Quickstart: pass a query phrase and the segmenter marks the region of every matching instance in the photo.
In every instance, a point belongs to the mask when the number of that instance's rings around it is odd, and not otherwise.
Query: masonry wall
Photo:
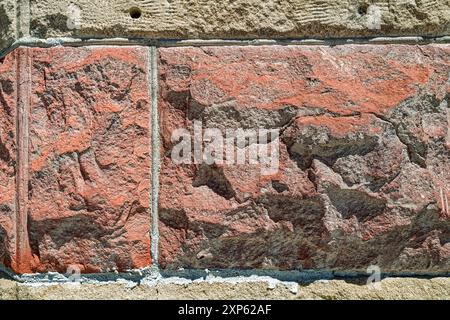
[[[351,272],[365,273],[370,266],[378,266],[383,273],[445,275],[450,269],[450,115],[449,106],[450,88],[449,1],[162,1],[97,1],[0,1],[0,7],[0,111],[0,264],[18,274],[77,270],[83,273],[123,272],[150,267],[163,271],[195,269]],[[208,146],[208,129],[214,129],[225,149],[215,149],[212,156],[216,161],[173,161],[183,132],[204,148]],[[276,170],[267,171],[267,165],[257,160],[239,164],[219,160],[236,159],[235,153],[266,149],[276,152]],[[235,136],[226,136],[227,130],[257,132],[259,138],[239,145]],[[188,150],[194,160],[197,151],[190,144]],[[262,143],[260,132],[268,135]]]

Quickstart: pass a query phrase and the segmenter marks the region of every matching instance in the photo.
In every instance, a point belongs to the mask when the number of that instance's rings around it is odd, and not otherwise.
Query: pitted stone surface
[[[317,281],[309,284],[285,283],[273,281],[242,279],[238,281],[178,281],[167,279],[151,284],[140,284],[127,282],[93,283],[38,284],[23,284],[0,279],[0,300],[78,300],[106,300],[110,299],[125,300],[133,299],[144,300],[158,300],[177,299],[197,300],[206,299],[229,300],[250,300],[254,299],[267,300],[273,299],[294,300],[347,300],[374,299],[397,300],[420,300],[435,299],[450,300],[450,280],[446,278],[420,279],[409,278],[387,278],[376,285],[372,284],[366,285],[341,280]]]
[[[8,47],[18,38],[17,29],[17,21],[18,17],[17,12],[17,1],[13,0],[1,0],[0,3],[0,51]]]
[[[371,265],[378,265],[385,271],[446,271],[450,266],[450,214],[445,200],[450,197],[450,144],[449,140],[450,46],[409,46],[399,45],[367,46],[347,45],[334,47],[241,47],[165,48],[159,49],[161,134],[163,147],[159,211],[160,221],[160,264],[166,268],[190,267],[199,268],[254,268],[364,270]],[[204,128],[241,128],[245,129],[276,128],[281,130],[280,167],[277,174],[263,175],[257,165],[238,165],[175,164],[170,155],[176,143],[171,140],[175,129],[184,128],[191,130],[194,120],[202,121]]]
[[[0,109],[1,115],[0,184],[2,263],[18,272],[71,271],[89,272],[122,271],[150,266],[150,165],[151,161],[150,108],[148,77],[148,50],[141,47],[109,47],[63,48],[47,49],[18,49],[6,57],[1,66]],[[28,196],[16,200],[28,211],[26,226],[21,226],[15,211],[15,154],[14,147],[16,123],[14,119],[16,98],[13,89],[22,76],[14,78],[15,66],[19,63],[13,59],[18,51],[29,63],[29,68],[20,71],[30,74],[31,82],[28,87],[29,99],[20,99],[29,105],[28,121],[16,121],[29,140],[29,163],[20,162],[29,179],[22,184],[28,191]],[[29,258],[18,267],[11,263],[17,253],[4,249],[14,245],[14,238],[18,229],[26,229],[29,247],[23,246],[21,256]]]
[[[331,37],[419,35],[445,35],[449,33],[450,11],[450,2],[446,0],[396,1],[381,0],[374,1],[333,0],[325,1],[313,0],[273,0],[269,1],[253,0],[228,0],[224,1],[206,0],[177,0],[173,1],[159,0],[154,1],[138,0],[105,0],[92,2],[88,0],[31,0],[31,34],[37,37],[82,36],[95,37],[106,36],[167,38],[244,38]],[[140,10],[140,16],[136,17],[136,9]],[[134,13],[134,19],[130,12]]]
[[[17,153],[16,142],[16,72],[15,55],[11,54],[0,61],[0,264],[11,265],[15,257],[15,227],[16,187],[15,180],[17,165],[16,157]]]
[[[370,265],[378,265],[385,271],[431,272],[448,270],[450,261],[449,160],[450,138],[449,130],[450,50],[448,45],[346,45],[342,46],[297,46],[162,48],[158,51],[160,86],[159,109],[161,122],[162,162],[159,209],[160,263],[163,268],[232,268],[365,270]],[[66,272],[69,266],[84,272],[122,271],[150,265],[150,215],[151,155],[148,47],[106,47],[74,48],[19,48],[0,61],[0,189],[0,262],[19,273],[53,271]],[[281,129],[279,172],[263,175],[258,165],[178,165],[170,158],[173,130],[190,127],[196,119],[207,128],[228,129]],[[24,110],[29,110],[29,117],[17,118],[18,104]],[[28,180],[18,179],[17,174],[25,170],[29,176]],[[24,146],[22,138],[27,138],[28,149],[18,150],[17,144]],[[25,152],[30,162],[18,158]],[[20,254],[21,265],[15,264]]]
[[[427,36],[434,37],[450,35],[450,2],[445,0],[396,1],[380,0],[374,1],[332,0],[326,1],[312,0],[273,0],[269,1],[251,0],[225,1],[203,0],[150,1],[142,0],[101,0],[93,2],[88,0],[36,0],[26,1],[0,0],[0,50],[8,48],[14,41],[27,36],[43,39],[56,37],[107,38],[115,37],[130,38],[174,39],[231,39],[276,38],[280,39],[293,38],[334,38],[392,36]]]
[[[39,258],[38,271],[53,270],[64,271],[68,264],[80,265],[83,272],[98,272],[115,269],[124,270],[148,266],[150,262],[149,242],[150,170],[150,106],[147,82],[148,59],[146,48],[85,48],[33,49],[33,97],[31,111],[30,138],[31,147],[30,172],[30,213],[29,230],[32,250]]]

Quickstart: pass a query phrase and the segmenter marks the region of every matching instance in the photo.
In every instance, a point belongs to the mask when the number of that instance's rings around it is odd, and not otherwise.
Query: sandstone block
[[[170,38],[253,38],[330,37],[420,35],[445,35],[449,33],[450,3],[446,0],[397,1],[380,0],[376,1],[331,0],[325,1],[313,0],[273,0],[269,1],[251,0],[228,0],[224,1],[204,0],[189,1],[185,0],[166,1],[126,0],[103,1],[75,0],[31,0],[31,34],[38,37],[79,36],[96,37],[103,36]]]
[[[18,37],[17,27],[18,25],[17,21],[19,14],[17,14],[17,5],[18,1],[10,0],[1,0],[0,3],[0,51],[10,46]]]

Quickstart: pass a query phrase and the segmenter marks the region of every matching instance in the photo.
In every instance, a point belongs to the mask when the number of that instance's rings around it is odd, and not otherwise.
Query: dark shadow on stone
[[[351,189],[343,189],[335,187],[330,187],[327,192],[329,198],[333,205],[341,214],[344,219],[348,219],[354,216],[361,222],[364,222],[370,220],[376,216],[382,214],[386,208],[386,204],[385,200],[376,198],[364,192]]]
[[[9,240],[8,237],[6,230],[1,226],[0,227],[0,264],[2,264],[8,267],[11,266],[11,260],[10,253],[8,247]]]
[[[225,176],[223,172],[223,168],[215,167],[217,166],[200,165],[196,174],[196,176],[193,182],[193,186],[196,187],[206,186],[216,193],[218,195],[223,197],[228,200],[236,196],[236,194],[232,187],[230,183]]]

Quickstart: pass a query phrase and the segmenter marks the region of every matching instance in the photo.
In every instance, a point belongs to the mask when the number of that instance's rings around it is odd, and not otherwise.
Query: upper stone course
[[[290,38],[330,38],[392,36],[440,36],[449,34],[450,24],[450,0],[391,1],[385,0],[370,1],[340,0],[321,1],[317,0],[226,0],[222,1],[208,0],[133,0],[100,0],[96,1],[84,0],[30,0],[28,9],[26,1],[0,0],[0,49],[10,46],[15,39],[28,35],[39,38],[60,37],[93,37],[97,38],[120,37],[128,38],[133,37],[181,39]]]

